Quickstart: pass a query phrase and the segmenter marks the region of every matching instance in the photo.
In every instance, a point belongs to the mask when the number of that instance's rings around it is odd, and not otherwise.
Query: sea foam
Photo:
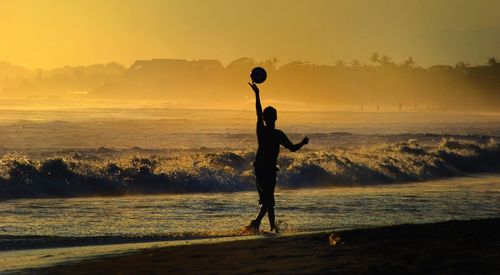
[[[104,196],[138,194],[205,192],[226,192],[254,190],[255,186],[252,163],[254,156],[254,150],[212,150],[203,149],[192,151],[144,151],[133,153],[131,151],[101,148],[90,150],[62,151],[49,157],[35,158],[18,153],[6,153],[0,160],[0,199],[52,197]],[[283,152],[279,158],[278,188],[293,188],[400,183],[464,175],[470,173],[500,171],[500,146],[493,137],[488,142],[445,138],[437,146],[423,146],[415,139],[395,143],[353,148],[331,148],[306,150],[296,153]]]

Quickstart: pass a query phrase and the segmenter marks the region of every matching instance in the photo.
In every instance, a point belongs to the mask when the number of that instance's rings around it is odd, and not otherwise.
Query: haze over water
[[[36,109],[18,110],[1,110],[0,127],[2,134],[0,138],[0,148],[16,150],[21,149],[26,152],[48,149],[56,150],[72,148],[95,148],[99,147],[120,148],[140,147],[147,149],[198,149],[202,147],[243,149],[256,147],[256,141],[254,135],[255,115],[253,110],[219,110],[197,109],[145,108],[116,108],[82,109],[73,108],[45,110]],[[310,147],[344,147],[368,145],[378,142],[392,141],[386,137],[375,136],[390,134],[393,140],[399,140],[396,134],[447,134],[500,136],[500,113],[422,112],[410,111],[406,112],[346,111],[321,112],[313,111],[291,111],[294,109],[286,109],[278,112],[277,127],[288,133],[303,135],[337,133],[346,133],[366,135],[358,138],[345,140],[341,138],[325,141],[326,136],[322,136],[312,141]],[[372,140],[365,145],[367,139]],[[367,135],[374,135],[370,139]]]

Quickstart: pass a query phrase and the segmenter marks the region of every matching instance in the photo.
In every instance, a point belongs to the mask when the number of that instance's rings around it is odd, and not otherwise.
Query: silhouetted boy
[[[269,220],[271,226],[271,230],[277,231],[275,220],[274,206],[275,204],[274,193],[276,182],[276,173],[278,169],[276,166],[279,152],[281,145],[293,152],[299,150],[303,145],[308,144],[309,140],[306,136],[299,144],[293,144],[282,131],[275,129],[275,123],[277,119],[277,113],[276,109],[270,106],[266,107],[263,112],[260,100],[259,89],[255,83],[249,83],[255,93],[256,101],[257,123],[257,130],[258,148],[254,164],[254,169],[256,177],[256,183],[259,196],[259,202],[262,206],[258,215],[249,225],[250,230],[258,231],[261,222],[267,211]]]

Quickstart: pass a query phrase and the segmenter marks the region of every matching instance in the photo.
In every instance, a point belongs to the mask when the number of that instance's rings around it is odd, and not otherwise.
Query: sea
[[[263,221],[261,234],[249,234],[242,229],[256,216],[259,208],[252,163],[256,148],[254,110],[229,109],[225,110],[154,108],[60,108],[56,109],[2,108],[0,116],[0,272],[16,271],[111,253],[126,253],[142,248],[243,239],[269,237],[267,220]],[[480,113],[441,111],[413,111],[393,112],[371,111],[279,111],[277,125],[293,141],[297,142],[307,135],[311,143],[297,153],[282,151],[278,164],[278,184],[276,192],[276,215],[281,235],[407,224],[500,217],[500,113]]]

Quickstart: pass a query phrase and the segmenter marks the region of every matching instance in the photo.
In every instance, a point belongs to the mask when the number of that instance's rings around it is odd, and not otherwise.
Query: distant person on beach
[[[258,148],[255,160],[253,164],[256,177],[256,183],[259,196],[259,202],[262,206],[256,218],[250,224],[247,228],[252,231],[259,231],[260,224],[264,216],[268,213],[271,230],[277,232],[277,228],[275,222],[275,215],[274,208],[275,204],[274,193],[276,183],[277,161],[281,145],[293,152],[297,151],[310,141],[306,136],[299,144],[293,144],[283,132],[275,128],[275,123],[277,119],[277,110],[271,106],[266,107],[263,112],[260,100],[260,91],[255,83],[249,83],[255,94],[256,99],[257,129]]]

